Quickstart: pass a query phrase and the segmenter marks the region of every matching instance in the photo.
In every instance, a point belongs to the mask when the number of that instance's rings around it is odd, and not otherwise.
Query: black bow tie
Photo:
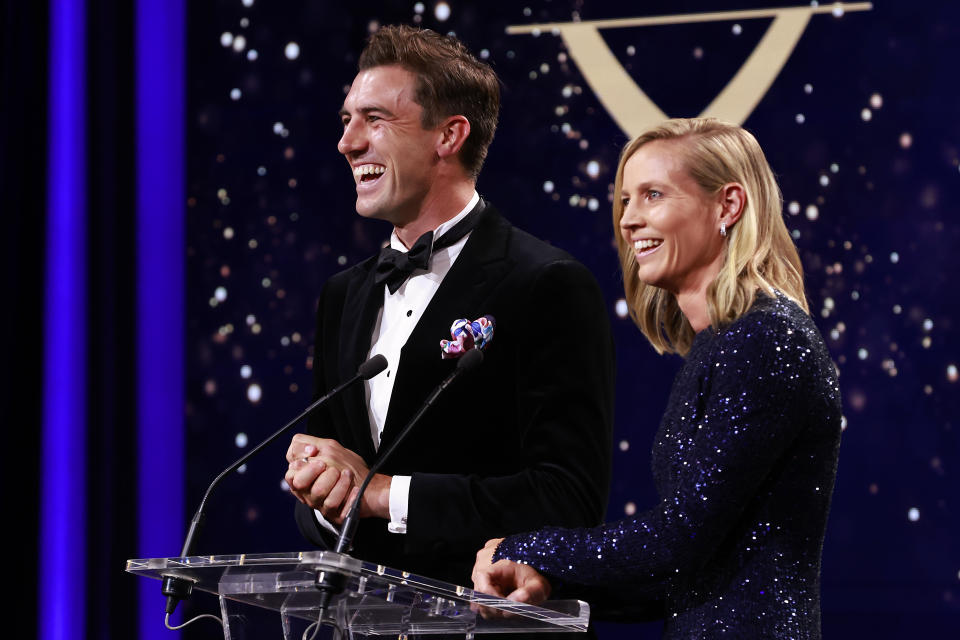
[[[376,265],[375,282],[378,285],[385,282],[391,294],[395,293],[415,270],[428,270],[432,251],[449,247],[462,238],[475,227],[480,214],[484,207],[482,199],[474,209],[452,228],[442,235],[434,243],[432,230],[420,236],[407,253],[388,247],[382,249]]]

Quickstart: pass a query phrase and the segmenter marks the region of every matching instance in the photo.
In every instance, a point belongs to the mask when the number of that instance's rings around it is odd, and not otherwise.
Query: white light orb
[[[616,315],[620,318],[626,318],[629,313],[629,308],[625,298],[621,298],[616,301],[615,306],[615,311]]]

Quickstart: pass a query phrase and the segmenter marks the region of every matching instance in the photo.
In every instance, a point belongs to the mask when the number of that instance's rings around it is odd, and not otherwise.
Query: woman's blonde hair
[[[622,151],[616,176],[613,206],[613,222],[624,280],[624,289],[632,318],[658,352],[687,354],[696,333],[681,311],[675,296],[666,290],[641,282],[637,272],[634,247],[623,238],[619,226],[623,211],[621,196],[625,163],[642,145],[655,140],[675,140],[689,174],[707,194],[716,195],[725,184],[736,182],[744,187],[746,198],[741,217],[727,232],[725,256],[719,273],[706,292],[711,326],[718,330],[726,327],[750,308],[759,289],[774,297],[774,290],[780,290],[809,313],[804,291],[801,261],[782,217],[782,197],[772,171],[756,139],[741,127],[711,118],[670,119],[631,140]]]

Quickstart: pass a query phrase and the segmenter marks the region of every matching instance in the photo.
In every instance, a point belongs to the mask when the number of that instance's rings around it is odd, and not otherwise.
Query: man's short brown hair
[[[489,146],[493,139],[499,113],[500,91],[498,78],[490,66],[476,59],[459,40],[451,36],[445,36],[428,29],[417,29],[404,25],[383,27],[371,36],[359,59],[359,71],[386,65],[399,65],[417,76],[414,99],[423,109],[421,124],[426,128],[437,127],[445,116],[462,115],[470,122],[471,131],[459,154],[461,162],[468,174],[475,179],[479,174]]]

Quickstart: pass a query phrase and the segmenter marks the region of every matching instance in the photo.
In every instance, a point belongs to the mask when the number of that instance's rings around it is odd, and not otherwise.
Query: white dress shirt
[[[452,245],[432,253],[427,270],[414,272],[394,294],[384,287],[384,301],[373,329],[368,358],[381,353],[388,360],[387,370],[364,382],[371,437],[375,448],[379,448],[381,434],[386,420],[401,351],[444,278],[461,252],[470,234],[468,233]],[[405,533],[411,476],[392,476],[389,498],[390,521],[388,528],[393,533]],[[463,210],[434,230],[434,241],[465,217],[479,203],[479,195],[475,192]],[[394,231],[391,236],[391,247],[402,252],[408,251]],[[332,531],[337,532],[323,517],[319,511],[315,511],[318,521]]]

